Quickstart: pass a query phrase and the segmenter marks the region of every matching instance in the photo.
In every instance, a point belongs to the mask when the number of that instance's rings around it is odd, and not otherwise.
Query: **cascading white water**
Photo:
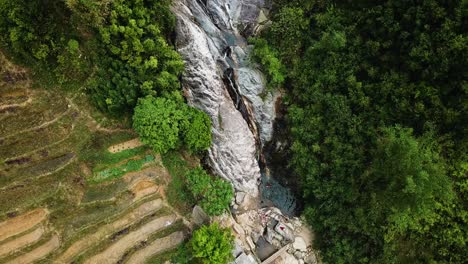
[[[256,27],[258,18],[265,4],[263,0],[176,0],[173,5],[173,10],[177,18],[176,41],[177,50],[182,56],[186,64],[185,71],[182,77],[182,82],[186,97],[190,104],[204,111],[211,117],[212,125],[213,144],[208,153],[208,162],[214,172],[232,183],[236,191],[245,192],[254,197],[258,197],[258,185],[261,175],[258,160],[258,154],[263,143],[271,139],[275,112],[275,101],[278,97],[269,93],[261,96],[265,89],[264,79],[260,71],[256,69],[249,60],[249,54],[250,50],[243,35],[249,34]]]

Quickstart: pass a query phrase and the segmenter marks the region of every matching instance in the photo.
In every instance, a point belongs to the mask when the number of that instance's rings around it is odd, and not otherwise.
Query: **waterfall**
[[[276,102],[280,96],[279,92],[266,91],[265,78],[250,60],[251,47],[247,44],[246,37],[252,36],[258,27],[258,21],[267,7],[264,0],[176,0],[172,7],[177,19],[176,38],[176,47],[185,62],[185,71],[182,77],[183,90],[189,104],[206,112],[212,120],[212,133],[213,143],[208,152],[207,163],[216,174],[230,181],[238,194],[240,192],[259,199],[259,186],[262,175],[259,163],[263,161],[262,148],[272,138],[274,121],[276,112]]]

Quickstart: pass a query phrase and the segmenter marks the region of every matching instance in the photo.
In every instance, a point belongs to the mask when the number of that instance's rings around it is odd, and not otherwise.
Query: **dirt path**
[[[71,127],[68,132],[66,136],[65,136],[59,140],[52,143],[35,149],[22,153],[19,155],[13,157],[9,157],[8,159],[5,160],[12,160],[17,159],[22,157],[27,156],[40,151],[51,148],[62,143],[63,142],[69,139],[70,136],[73,132],[75,128],[75,123],[72,123]]]
[[[117,263],[123,256],[127,250],[128,250],[139,243],[149,238],[151,234],[156,232],[170,225],[178,218],[174,215],[170,215],[168,216],[160,217],[144,225],[138,229],[134,231],[123,237],[107,248],[102,252],[88,259],[84,264],[97,264],[95,263],[104,264]]]
[[[84,237],[73,244],[60,256],[53,262],[58,263],[70,263],[73,258],[78,255],[82,253],[87,249],[102,240],[116,232],[117,232],[126,227],[132,223],[138,221],[142,218],[155,212],[162,208],[163,204],[162,199],[156,199],[143,204],[131,212],[119,219],[114,222],[108,224],[101,227],[95,232]]]
[[[10,104],[6,105],[0,105],[0,111],[1,111],[8,108],[23,107],[24,107],[32,102],[32,98],[28,98],[27,100],[21,103]]]
[[[173,248],[180,244],[184,240],[184,236],[183,232],[179,231],[171,234],[163,238],[158,239],[154,241],[143,249],[136,252],[132,255],[127,262],[129,264],[145,264],[146,260],[153,256],[165,251]]]
[[[23,232],[33,227],[47,218],[49,212],[45,209],[39,208],[28,212],[22,215],[12,218],[0,223],[0,242],[8,238]]]
[[[4,257],[3,256],[18,250],[24,247],[32,244],[37,241],[41,238],[45,231],[45,229],[42,225],[33,231],[29,233],[10,241],[1,245],[0,246],[0,257]]]
[[[142,146],[144,144],[138,139],[140,138],[136,138],[131,140],[117,144],[113,145],[108,148],[108,151],[112,153],[116,153],[129,149],[131,149]]]
[[[54,169],[53,171],[49,171],[45,173],[35,176],[34,177],[35,181],[42,178],[56,173],[61,170],[65,168],[72,163],[78,159],[75,155],[69,159],[64,163],[60,166]],[[0,191],[11,188],[11,186],[13,186],[17,185],[25,180],[24,178],[19,178],[21,179],[16,180],[1,187],[0,186]],[[18,159],[21,157],[29,155],[30,153],[26,154],[23,154],[7,160],[11,160]],[[58,142],[54,143],[40,149],[46,149],[50,146],[56,144]],[[30,152],[32,153],[40,150],[37,149],[33,151]],[[64,139],[65,141],[68,137],[68,136]]]
[[[9,264],[20,264],[33,263],[33,262],[43,258],[53,251],[59,247],[60,243],[59,237],[55,234],[49,241],[38,247],[27,253],[16,258],[9,262],[6,263]]]
[[[37,126],[21,130],[11,134],[1,137],[0,140],[5,140],[5,139],[10,137],[17,136],[24,133],[40,129],[48,126],[56,122],[66,115],[67,114],[71,112],[71,109],[74,107],[69,107],[68,109],[54,117],[54,118],[48,121],[46,121]],[[70,106],[70,102],[67,98],[67,100],[69,103]]]

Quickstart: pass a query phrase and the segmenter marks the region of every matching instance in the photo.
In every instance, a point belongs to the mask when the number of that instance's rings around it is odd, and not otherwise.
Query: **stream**
[[[172,6],[177,19],[176,38],[176,47],[185,62],[186,69],[182,77],[182,88],[189,104],[206,112],[212,120],[212,135],[213,143],[208,151],[206,162],[214,174],[218,175],[230,181],[238,194],[240,193],[252,202],[253,207],[276,206],[285,214],[290,215],[294,214],[296,201],[292,193],[276,181],[270,174],[264,151],[267,144],[272,141],[274,134],[274,126],[277,110],[277,103],[281,96],[279,91],[267,92],[263,75],[256,65],[250,59],[251,46],[249,46],[246,39],[256,33],[266,19],[269,7],[265,0],[176,0]]]

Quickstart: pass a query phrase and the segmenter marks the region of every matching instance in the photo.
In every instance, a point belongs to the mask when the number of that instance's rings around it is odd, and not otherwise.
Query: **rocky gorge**
[[[173,3],[173,11],[177,17],[176,40],[176,47],[185,62],[185,71],[182,77],[182,84],[185,96],[189,104],[206,112],[211,118],[213,143],[207,154],[206,163],[214,173],[230,181],[236,192],[236,198],[233,204],[233,216],[226,215],[217,220],[234,229],[236,236],[236,263],[311,263],[317,262],[311,251],[311,235],[297,217],[288,217],[280,210],[274,207],[276,203],[263,204],[260,190],[267,190],[259,185],[269,177],[262,152],[266,143],[272,140],[274,123],[276,117],[278,102],[281,96],[279,91],[267,91],[264,76],[249,56],[252,48],[248,45],[247,38],[253,36],[268,23],[269,2],[261,0],[178,0]],[[284,196],[291,196],[287,191],[277,191]],[[198,207],[194,215],[203,215]],[[294,208],[294,200],[287,205]],[[300,236],[304,232],[310,235]]]

